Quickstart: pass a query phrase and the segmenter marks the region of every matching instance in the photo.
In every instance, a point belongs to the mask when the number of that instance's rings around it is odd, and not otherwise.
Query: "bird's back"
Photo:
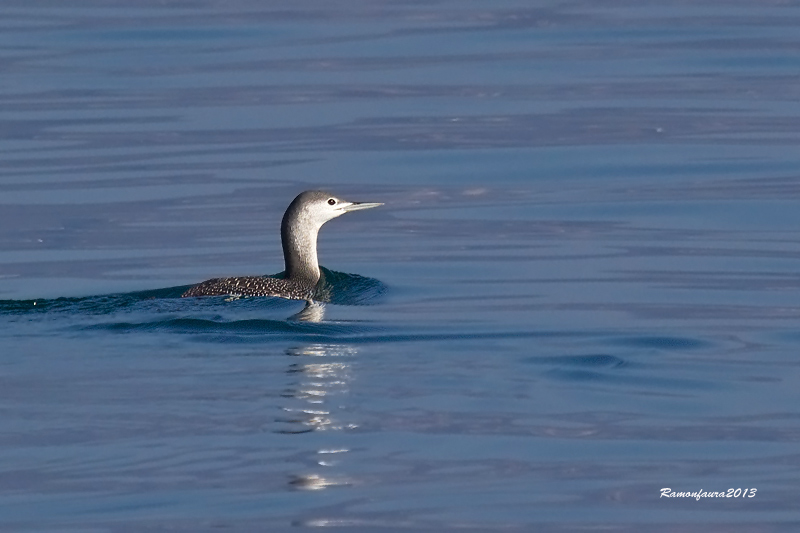
[[[315,287],[288,279],[282,279],[263,276],[249,276],[244,277],[214,278],[194,286],[181,295],[185,297],[225,295],[242,296],[269,296],[301,300],[308,300],[312,299]]]

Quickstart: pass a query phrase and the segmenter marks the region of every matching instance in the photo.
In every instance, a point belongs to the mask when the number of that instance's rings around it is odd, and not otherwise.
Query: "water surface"
[[[328,526],[347,530],[650,531],[796,531],[800,453],[799,276],[800,6],[792,2],[387,2],[132,2],[60,1],[4,2],[0,10],[0,360],[0,529],[12,531],[271,531]],[[278,228],[284,209],[300,190],[326,188],[350,200],[386,202],[384,207],[335,219],[320,234],[321,264],[365,282],[337,286],[348,295],[327,305],[321,322],[297,320],[304,303],[272,299],[179,299],[180,288],[216,276],[275,274],[283,269]],[[662,487],[680,491],[757,489],[754,498],[659,498]]]

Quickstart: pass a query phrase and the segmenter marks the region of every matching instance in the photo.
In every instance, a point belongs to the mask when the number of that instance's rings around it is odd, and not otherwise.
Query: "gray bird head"
[[[382,203],[368,203],[350,202],[330,193],[323,191],[305,191],[296,197],[287,210],[285,217],[295,220],[304,224],[308,224],[318,229],[326,222],[348,212],[377,207],[383,205]]]

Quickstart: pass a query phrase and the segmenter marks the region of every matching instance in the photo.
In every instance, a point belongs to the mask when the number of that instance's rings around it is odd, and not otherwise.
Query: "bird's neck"
[[[317,255],[317,242],[318,228],[305,228],[300,225],[293,224],[285,219],[281,228],[281,234],[285,265],[285,278],[310,286],[316,285],[320,278],[320,273]]]

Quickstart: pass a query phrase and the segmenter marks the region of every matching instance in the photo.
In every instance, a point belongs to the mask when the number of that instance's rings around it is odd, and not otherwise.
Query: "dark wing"
[[[248,277],[214,278],[194,286],[181,295],[184,297],[211,296],[219,295],[248,296],[268,296],[302,300],[311,300],[315,288],[303,286],[290,280],[267,277],[250,276]]]

